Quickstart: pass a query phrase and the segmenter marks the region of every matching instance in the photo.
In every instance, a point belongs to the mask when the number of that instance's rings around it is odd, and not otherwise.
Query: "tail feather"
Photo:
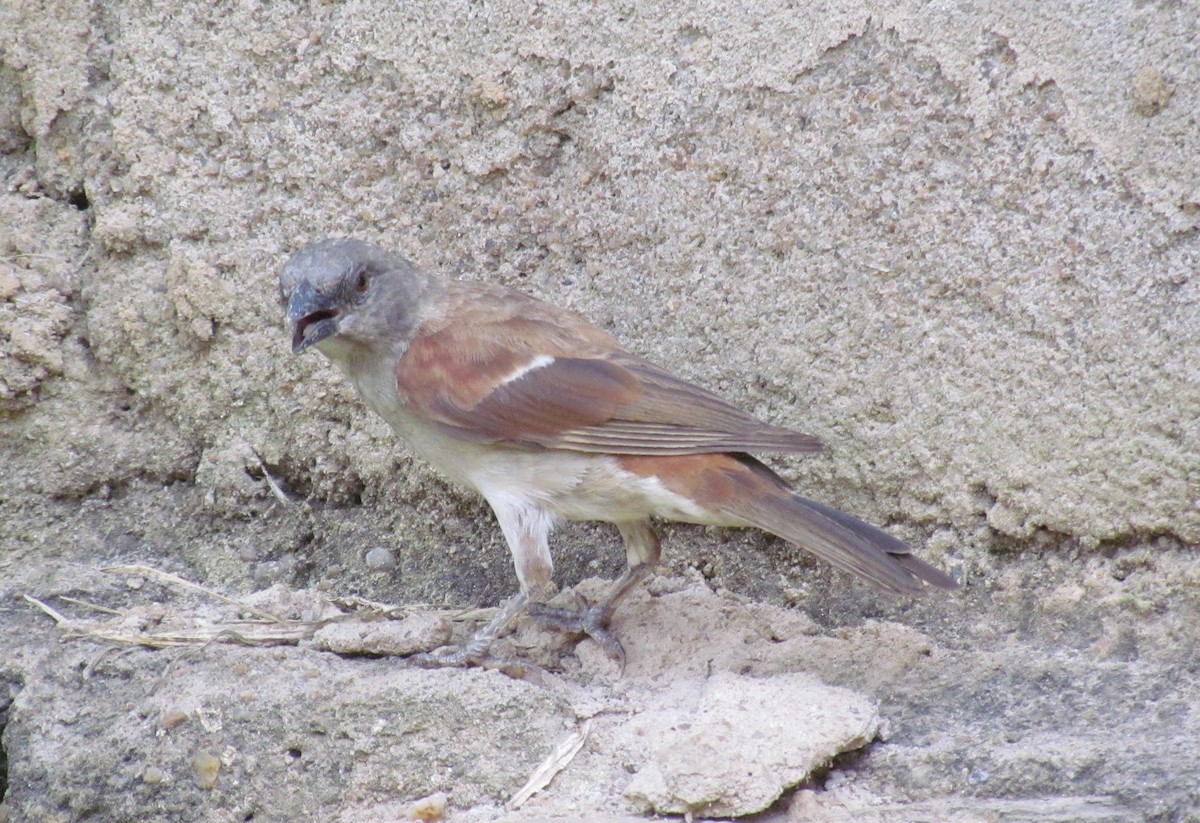
[[[948,575],[914,555],[910,546],[901,540],[871,524],[835,509],[793,494],[792,510],[798,507],[812,510],[837,524],[858,544],[869,544],[869,550],[884,555],[891,563],[907,572],[911,583],[918,591],[923,589],[921,581],[939,589],[954,590],[961,586]]]
[[[730,499],[723,508],[727,512],[810,551],[839,568],[862,577],[884,591],[902,594],[920,594],[927,591],[927,585],[946,590],[959,589],[959,584],[946,574],[914,556],[911,547],[897,538],[866,522],[832,508],[797,495],[766,466],[753,459],[738,455],[739,461],[762,480],[757,494],[742,494]]]

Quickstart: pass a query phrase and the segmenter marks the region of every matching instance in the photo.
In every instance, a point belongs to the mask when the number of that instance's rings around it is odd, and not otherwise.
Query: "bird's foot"
[[[489,657],[487,651],[472,649],[470,644],[461,647],[455,646],[444,646],[431,651],[413,655],[408,658],[412,663],[422,668],[442,668],[465,667],[472,665],[482,665],[483,661]]]
[[[429,652],[414,655],[408,659],[412,665],[424,668],[461,668],[472,666],[498,670],[514,678],[536,680],[541,678],[541,670],[533,664],[494,655],[490,651],[493,643],[526,607],[528,596],[524,593],[519,593],[506,603],[488,623],[478,629],[468,642],[460,647],[454,646],[445,646]]]
[[[493,655],[486,649],[473,648],[473,644],[469,643],[464,646],[445,646],[432,651],[413,655],[407,660],[416,667],[429,669],[442,668],[464,668],[475,666],[486,669],[496,670],[512,678],[537,682],[542,679],[542,670],[532,663],[507,657]]]
[[[527,608],[529,616],[544,627],[567,633],[586,635],[595,641],[618,665],[623,672],[626,658],[624,648],[608,627],[613,611],[612,604],[608,601],[590,605],[577,593],[576,598],[580,603],[580,608],[572,609],[552,606],[542,603],[531,603]]]

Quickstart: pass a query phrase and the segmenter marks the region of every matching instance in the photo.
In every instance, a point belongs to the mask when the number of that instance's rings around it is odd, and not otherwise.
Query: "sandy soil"
[[[1200,821],[1200,169],[1198,9],[1168,2],[1091,7],[829,3],[810,9],[772,1],[738,11],[699,0],[655,5],[339,4],[102,4],[15,1],[0,14],[0,820],[641,820],[649,815],[831,821]],[[501,651],[532,664],[526,672],[417,670],[403,655],[471,627],[469,609],[493,607],[516,587],[507,552],[487,508],[429,474],[320,358],[290,355],[275,283],[286,254],[309,239],[359,234],[452,274],[514,285],[584,313],[639,352],[763,417],[822,437],[827,453],[772,464],[809,495],[887,526],[966,584],[960,595],[885,599],[775,539],[738,531],[666,527],[661,573],[617,615],[630,662],[622,677],[590,641],[568,642],[523,622]],[[588,595],[620,571],[621,554],[609,530],[579,524],[555,537],[558,582]],[[562,770],[521,804],[506,805],[556,752]],[[199,592],[151,573],[104,571],[137,563],[203,586]],[[137,639],[171,630],[189,643],[150,649]],[[254,607],[280,618],[257,646]],[[383,616],[349,597],[397,606]]]

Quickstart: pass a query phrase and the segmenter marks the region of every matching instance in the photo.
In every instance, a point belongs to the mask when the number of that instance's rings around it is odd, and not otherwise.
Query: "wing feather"
[[[581,451],[653,455],[693,454],[730,451],[805,452],[822,448],[816,438],[764,423],[705,390],[623,350],[617,341],[579,316],[520,293],[483,284],[460,282],[455,285],[446,315],[422,327],[399,362],[395,376],[408,406],[462,440],[504,442],[526,447],[565,448]]]

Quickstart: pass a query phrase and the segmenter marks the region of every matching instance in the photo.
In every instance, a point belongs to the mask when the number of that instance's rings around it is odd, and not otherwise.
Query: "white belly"
[[[400,402],[391,368],[372,374],[365,370],[350,376],[367,404],[390,424],[394,431],[445,477],[477,491],[494,505],[519,503],[540,508],[559,520],[594,520],[618,523],[644,520],[652,516],[693,523],[734,526],[733,522],[702,510],[690,500],[665,488],[658,480],[623,471],[614,457],[562,450],[528,450],[458,439],[436,425],[412,414]]]

